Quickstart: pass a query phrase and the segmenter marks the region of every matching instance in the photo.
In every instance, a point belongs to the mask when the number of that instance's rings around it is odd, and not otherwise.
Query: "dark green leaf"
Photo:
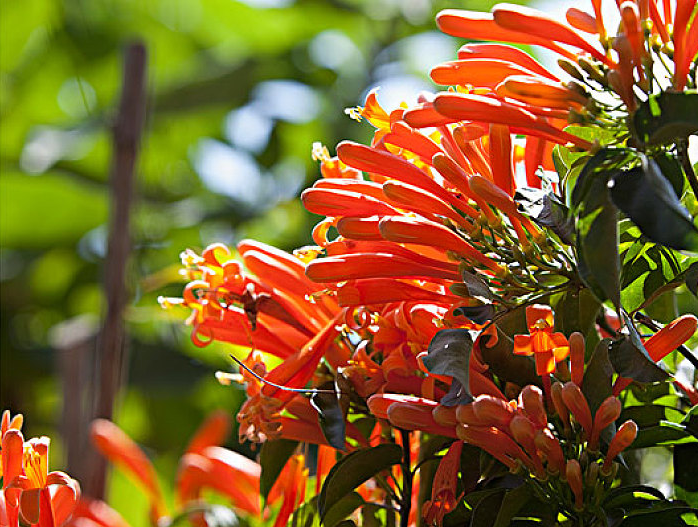
[[[492,527],[508,527],[514,517],[522,508],[533,497],[530,489],[528,485],[524,484],[507,492],[503,499],[495,521]]]
[[[487,495],[482,498],[473,509],[473,511],[470,523],[470,527],[491,527],[497,519],[499,511],[502,505],[505,494],[505,490],[500,490]]]
[[[688,432],[698,439],[698,405],[694,405],[682,419],[681,424],[685,427]]]
[[[672,187],[676,196],[681,197],[686,183],[686,179],[680,163],[674,155],[668,152],[660,152],[653,156],[653,158],[659,166],[661,174],[668,180]]]
[[[658,426],[661,421],[669,420],[672,421],[680,419],[684,416],[674,407],[657,404],[644,404],[646,405],[628,406],[623,409],[618,419],[621,422],[631,419],[637,424],[640,429],[652,426]]]
[[[576,182],[572,195],[572,204],[571,213],[575,216],[576,246],[579,275],[600,301],[611,300],[617,308],[620,303],[620,263],[618,253],[618,212],[609,195],[608,180],[615,172],[627,162],[627,151],[603,148],[588,161]]]
[[[261,475],[260,478],[260,496],[266,501],[269,493],[286,463],[296,449],[298,442],[285,439],[280,439],[263,443],[260,454]]]
[[[332,467],[323,484],[318,500],[318,509],[322,518],[330,510],[333,505],[361,484],[383,470],[401,462],[402,458],[402,450],[397,444],[382,444],[372,448],[358,450],[344,457]]]
[[[637,225],[645,236],[656,243],[679,250],[698,250],[698,232],[687,210],[682,206],[669,181],[663,176],[657,163],[653,160],[643,156],[641,165],[629,170],[619,172],[609,181],[610,195],[613,203]]]
[[[324,392],[315,392],[311,395],[310,402],[313,407],[318,413],[319,423],[323,433],[329,444],[334,448],[343,451],[345,447],[345,439],[346,429],[345,416],[340,405],[339,395],[335,387],[334,382],[329,381],[318,387]],[[325,391],[331,391],[335,393],[325,393]]]
[[[687,442],[687,438],[691,438],[690,434],[686,432],[685,428],[678,424],[664,421],[658,425],[645,428],[639,430],[637,437],[629,449],[645,448],[661,444],[667,445]]]
[[[689,525],[681,517],[686,514],[695,514],[695,510],[684,505],[669,505],[659,510],[637,511],[633,511],[622,521],[618,525],[618,527],[683,527]]]
[[[597,346],[589,361],[586,365],[582,385],[582,391],[589,404],[593,416],[605,398],[612,396],[612,384],[613,368],[609,358],[609,339],[603,339]]]
[[[483,324],[491,320],[495,313],[494,306],[491,304],[485,304],[478,306],[461,306],[453,310],[455,316],[461,315],[478,324]]]
[[[674,469],[674,482],[685,490],[693,492],[698,491],[698,443],[691,443],[687,444],[674,445],[673,461]]]
[[[463,282],[467,288],[470,296],[486,302],[494,300],[494,296],[486,282],[479,276],[464,269],[461,274],[462,276]]]
[[[576,330],[586,336],[592,327],[601,306],[596,298],[589,289],[585,288],[579,289],[572,289],[565,291],[555,307],[556,319],[556,329],[568,336]]]
[[[526,187],[517,189],[514,198],[518,204],[518,208],[532,218],[534,222],[541,226],[548,228],[558,236],[562,242],[568,245],[573,245],[573,238],[574,224],[569,216],[567,207],[553,194],[539,189]]]
[[[485,335],[480,338],[480,349],[483,360],[490,368],[492,372],[503,381],[508,381],[523,386],[530,384],[540,384],[540,378],[536,375],[534,362],[527,357],[513,354],[513,340],[497,327],[498,337],[498,342],[489,348],[490,337]]]
[[[473,340],[469,331],[465,329],[443,329],[437,333],[429,344],[427,356],[423,358],[423,363],[430,373],[450,376],[459,381],[469,394],[469,360],[473,344]]]
[[[685,138],[698,131],[698,95],[694,92],[684,92],[680,93],[666,91],[656,95],[650,96],[648,100],[640,104],[632,119],[632,129],[635,139],[639,145],[651,145],[667,143],[675,143],[678,139]]]
[[[320,524],[317,512],[317,497],[313,497],[312,499],[298,507],[294,512],[289,521],[289,527],[319,527]]]
[[[685,277],[685,282],[688,289],[696,296],[698,296],[698,262],[691,265],[686,272]]]
[[[365,503],[362,497],[356,492],[351,492],[333,505],[324,516],[322,520],[322,524],[327,527],[334,527],[344,520],[348,516]]]
[[[603,504],[604,509],[623,508],[627,509],[631,505],[636,504],[640,501],[649,501],[664,500],[665,497],[661,491],[650,486],[644,485],[626,485],[610,490],[604,499]]]

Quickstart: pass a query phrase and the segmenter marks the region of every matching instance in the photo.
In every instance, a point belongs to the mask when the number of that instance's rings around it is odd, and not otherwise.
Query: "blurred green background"
[[[158,295],[179,296],[183,284],[177,274],[179,253],[186,248],[198,250],[215,241],[231,244],[248,236],[289,249],[309,243],[314,218],[303,210],[296,196],[319,175],[310,153],[314,140],[332,148],[341,139],[369,140],[372,127],[350,120],[343,109],[362,103],[369,88],[380,86],[379,99],[388,110],[432,87],[427,75],[430,66],[454,57],[460,43],[435,31],[434,14],[445,6],[489,10],[491,1],[393,0],[88,0],[30,0],[1,2],[0,11],[0,292],[1,406],[26,415],[26,434],[52,436],[52,469],[67,468],[60,429],[65,381],[61,372],[72,349],[85,343],[91,351],[104,309],[103,277],[109,204],[108,178],[112,153],[111,128],[121,89],[123,49],[132,40],[143,40],[149,54],[147,120],[138,164],[132,226],[133,250],[128,270],[129,304],[126,312],[129,356],[127,383],[117,402],[116,421],[151,454],[167,489],[172,487],[177,461],[191,434],[209,411],[221,407],[233,414],[242,400],[242,390],[222,387],[212,378],[215,369],[229,369],[225,348],[195,349],[182,322],[186,312],[163,312],[156,303]],[[134,527],[146,522],[145,500],[117,474],[112,479],[109,500]],[[232,440],[228,446],[250,453]]]

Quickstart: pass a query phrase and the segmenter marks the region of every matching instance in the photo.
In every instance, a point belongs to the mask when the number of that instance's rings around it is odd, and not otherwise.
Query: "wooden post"
[[[126,368],[126,354],[123,315],[128,299],[128,289],[126,285],[126,270],[131,247],[130,234],[130,215],[133,198],[134,175],[138,151],[144,123],[146,100],[146,68],[147,58],[145,46],[141,43],[135,43],[126,47],[122,94],[113,130],[114,151],[110,179],[111,203],[108,244],[105,266],[105,295],[107,303],[105,317],[98,340],[95,361],[96,365],[93,391],[94,399],[93,417],[111,419],[116,395],[124,379]],[[106,461],[90,449],[89,458],[89,477],[83,481],[83,491],[90,497],[102,499],[105,493],[106,471]]]

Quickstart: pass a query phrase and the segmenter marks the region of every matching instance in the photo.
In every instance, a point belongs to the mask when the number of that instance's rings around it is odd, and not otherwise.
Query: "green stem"
[[[688,154],[687,141],[682,139],[677,142],[678,155],[683,169],[693,192],[694,196],[698,199],[698,180],[691,164]]]

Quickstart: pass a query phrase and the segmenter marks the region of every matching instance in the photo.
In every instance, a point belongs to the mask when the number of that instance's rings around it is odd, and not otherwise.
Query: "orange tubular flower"
[[[564,360],[570,353],[569,343],[562,333],[553,333],[553,312],[549,306],[539,305],[534,305],[526,308],[526,318],[530,335],[514,335],[514,353],[522,355],[534,355],[536,363],[536,370],[538,375],[548,375],[554,371],[556,362]]]
[[[145,490],[150,502],[152,516],[156,520],[167,516],[167,511],[161,489],[154,468],[144,453],[116,424],[104,419],[97,419],[92,423],[91,432],[91,439],[97,450],[108,460],[121,469],[139,485]]]
[[[21,433],[18,429],[9,428],[4,435],[2,443],[3,469],[3,484],[7,510],[8,520],[16,521],[17,513],[24,522],[41,527],[52,527],[65,523],[75,507],[80,495],[79,483],[63,472],[56,471],[48,472],[48,461],[49,437],[44,437],[31,439],[25,443]],[[17,464],[20,459],[21,465]]]
[[[87,527],[94,525],[100,527],[130,527],[120,514],[103,501],[90,499],[85,497],[82,497],[74,510],[70,520],[66,525],[69,527],[78,527],[82,526]],[[88,519],[88,522],[83,521]]]
[[[463,443],[462,441],[455,441],[451,445],[446,453],[441,460],[435,474],[432,486],[432,492],[431,499],[424,502],[422,509],[422,515],[427,525],[441,527],[445,515],[454,509],[462,497],[462,494],[456,498],[458,475],[460,468],[460,460]]]

